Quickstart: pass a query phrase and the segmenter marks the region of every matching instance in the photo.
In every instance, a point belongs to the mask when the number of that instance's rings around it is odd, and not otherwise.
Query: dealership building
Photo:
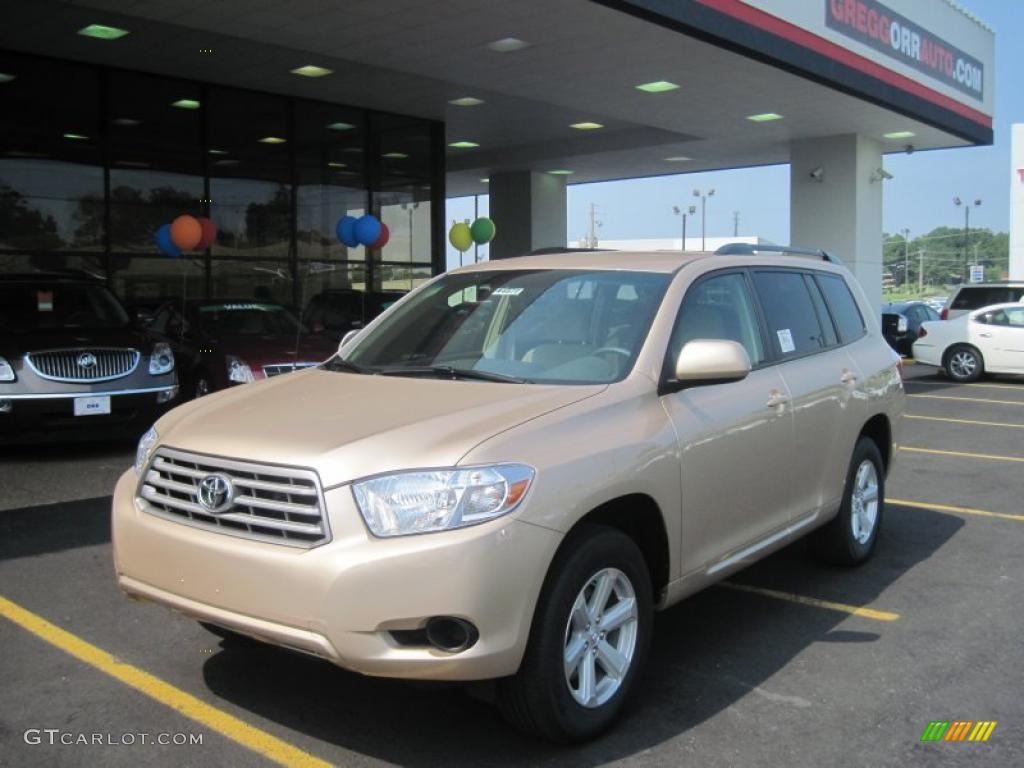
[[[489,252],[495,259],[566,243],[566,184],[783,163],[790,163],[791,240],[840,253],[877,300],[881,290],[881,230],[886,154],[992,143],[994,32],[951,0],[433,0],[36,0],[5,4],[0,40],[0,269],[75,267],[104,277],[131,303],[183,295],[253,295],[299,305],[324,288],[408,289],[445,268],[445,200],[457,196],[487,193],[498,234]],[[181,214],[210,217],[219,231],[209,250],[168,259],[154,245],[155,230]],[[382,248],[347,248],[334,234],[340,216],[373,213],[389,226],[390,238]]]

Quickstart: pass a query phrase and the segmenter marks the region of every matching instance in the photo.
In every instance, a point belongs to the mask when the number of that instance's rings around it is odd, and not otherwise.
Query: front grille
[[[134,371],[138,364],[141,356],[139,351],[134,349],[92,348],[78,348],[30,352],[25,355],[26,362],[37,375],[45,379],[62,382],[94,382],[110,380],[126,376]]]
[[[314,366],[319,363],[313,362],[297,362],[295,363],[267,364],[262,366],[264,373],[267,377],[275,376]]]
[[[189,453],[161,446],[154,454],[139,489],[139,496],[147,502],[147,511],[159,517],[235,536],[306,548],[317,546],[330,540],[330,533],[318,476],[312,470],[255,463]],[[234,490],[234,500],[224,511],[214,512],[201,504],[198,495],[200,481],[212,474],[227,476]]]

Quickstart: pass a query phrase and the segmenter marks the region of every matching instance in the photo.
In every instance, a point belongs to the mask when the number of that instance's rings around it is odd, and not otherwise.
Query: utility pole
[[[739,226],[740,218],[740,211],[736,209],[733,213],[734,225],[734,237],[738,237]]]
[[[603,223],[597,219],[598,206],[591,202],[589,212],[589,233],[587,237],[587,248],[594,249],[598,246],[597,230]]]
[[[923,245],[919,253],[919,262],[918,289],[919,295],[923,295],[924,266],[924,257],[925,251]]]
[[[702,227],[702,251],[706,251],[706,202],[708,198],[713,196],[715,192],[714,188],[712,188],[703,192],[699,189],[693,189],[693,196],[701,199]]]
[[[904,285],[908,285],[910,280],[909,265],[909,237],[910,231],[908,227],[900,231],[904,234],[904,243],[905,247],[904,252]]]

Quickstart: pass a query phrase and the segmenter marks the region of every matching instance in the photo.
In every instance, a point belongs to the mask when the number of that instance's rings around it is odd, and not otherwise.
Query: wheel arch
[[[874,441],[883,458],[884,469],[887,473],[891,463],[893,445],[892,438],[892,427],[888,416],[882,412],[871,417],[863,426],[856,440],[866,437]]]

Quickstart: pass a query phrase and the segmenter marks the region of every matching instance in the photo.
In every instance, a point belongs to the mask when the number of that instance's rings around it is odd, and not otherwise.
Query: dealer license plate
[[[111,410],[110,396],[94,396],[90,397],[80,397],[74,399],[74,416],[80,416],[110,414]]]

